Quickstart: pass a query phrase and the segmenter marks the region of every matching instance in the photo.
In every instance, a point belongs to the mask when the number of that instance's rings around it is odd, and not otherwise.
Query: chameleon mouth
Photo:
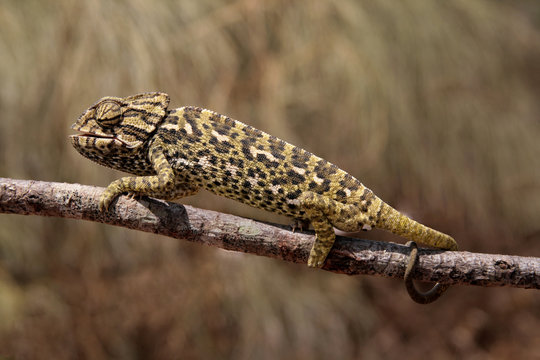
[[[70,136],[73,137],[85,137],[102,138],[106,138],[113,139],[115,138],[114,135],[100,135],[93,133],[83,132],[80,134],[75,134]]]
[[[117,141],[123,145],[130,148],[129,144],[114,135],[98,134],[86,132],[81,132],[81,134],[77,134],[71,135],[69,136],[73,139],[81,139],[88,138],[99,139]]]

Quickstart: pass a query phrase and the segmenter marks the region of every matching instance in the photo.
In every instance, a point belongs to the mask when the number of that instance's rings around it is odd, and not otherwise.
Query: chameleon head
[[[128,149],[135,149],[141,147],[151,136],[157,126],[165,117],[169,99],[167,94],[155,92],[157,93],[144,93],[124,98],[112,97],[104,97],[84,112],[79,118],[76,123],[72,125],[72,129],[80,132],[80,134],[70,136],[72,144],[81,154],[94,160],[109,156],[115,153],[124,152]]]

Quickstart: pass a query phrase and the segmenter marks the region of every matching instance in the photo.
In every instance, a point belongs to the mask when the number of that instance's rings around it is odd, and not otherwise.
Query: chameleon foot
[[[428,304],[436,300],[447,290],[449,286],[438,283],[434,286],[429,291],[425,292],[421,292],[415,288],[412,277],[412,271],[417,263],[418,261],[418,248],[416,242],[410,241],[405,245],[411,248],[409,260],[405,273],[404,278],[407,291],[412,300],[418,303],[423,304]]]
[[[102,194],[99,201],[99,211],[103,213],[103,212],[107,212],[111,204],[114,200],[116,198],[120,195],[121,195],[123,191],[118,189],[118,186],[113,182],[114,183],[110,184]]]
[[[308,262],[307,263],[308,267],[317,268],[321,268],[324,264],[326,256],[314,256],[312,252],[308,258]]]
[[[322,246],[321,242],[316,242],[310,251],[309,257],[307,263],[308,267],[315,268],[320,268],[323,266],[331,248],[332,243],[328,246]]]
[[[117,196],[112,196],[105,191],[101,196],[99,202],[99,211],[103,213],[103,212],[107,212],[110,206],[110,205],[115,198]]]

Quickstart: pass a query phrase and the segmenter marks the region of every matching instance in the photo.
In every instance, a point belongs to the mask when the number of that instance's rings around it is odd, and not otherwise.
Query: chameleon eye
[[[112,100],[104,100],[96,106],[95,114],[95,118],[99,125],[105,127],[110,127],[115,125],[119,123],[122,119],[123,112],[122,110],[122,106],[119,102]]]

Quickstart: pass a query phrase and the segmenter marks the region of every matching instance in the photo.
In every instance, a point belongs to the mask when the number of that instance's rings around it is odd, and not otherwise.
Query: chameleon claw
[[[98,204],[99,210],[102,214],[103,213],[107,212],[110,205],[110,200],[109,202],[106,198],[102,197],[99,201],[99,206]]]

